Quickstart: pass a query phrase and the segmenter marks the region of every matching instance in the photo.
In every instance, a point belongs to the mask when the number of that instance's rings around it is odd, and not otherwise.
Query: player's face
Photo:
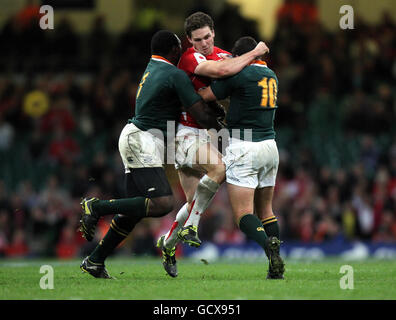
[[[214,39],[215,35],[214,30],[212,30],[207,26],[197,29],[191,32],[191,38],[187,38],[193,46],[195,50],[202,54],[206,56],[212,53],[213,51],[214,43]]]

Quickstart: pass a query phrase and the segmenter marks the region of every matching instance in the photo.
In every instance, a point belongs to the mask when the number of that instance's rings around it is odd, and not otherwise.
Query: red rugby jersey
[[[212,53],[206,56],[198,52],[192,47],[188,48],[182,55],[177,67],[185,71],[191,80],[193,84],[196,91],[197,91],[201,88],[206,87],[211,84],[211,78],[197,75],[194,72],[199,63],[209,60],[216,60],[214,61],[223,60],[226,55],[232,56],[230,53],[215,46]],[[202,128],[188,112],[182,112],[179,122],[183,125],[198,128]]]

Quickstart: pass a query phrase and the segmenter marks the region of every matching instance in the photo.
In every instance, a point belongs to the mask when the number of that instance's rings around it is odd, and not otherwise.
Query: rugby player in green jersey
[[[168,122],[175,122],[179,119],[182,105],[196,118],[200,125],[206,128],[221,128],[213,112],[195,91],[191,82],[186,73],[176,67],[181,55],[181,46],[179,38],[173,33],[165,29],[156,33],[151,40],[151,48],[152,56],[142,76],[136,96],[135,116],[124,126],[119,138],[119,150],[125,169],[125,199],[101,200],[94,198],[85,198],[81,203],[83,209],[81,221],[81,230],[84,236],[88,241],[92,241],[94,237],[96,224],[102,216],[115,214],[107,233],[90,255],[85,258],[80,266],[81,270],[97,278],[110,278],[105,267],[105,259],[128,235],[139,221],[146,217],[161,217],[173,210],[173,195],[163,167],[163,156]],[[173,253],[164,255],[164,265],[170,275],[177,276],[176,260]]]
[[[284,279],[284,263],[280,255],[279,227],[275,216],[272,210],[272,201],[279,161],[279,156],[275,139],[274,120],[277,103],[278,79],[273,71],[267,67],[266,63],[258,57],[240,72],[229,78],[213,81],[210,86],[200,91],[199,94],[207,101],[220,100],[230,96],[230,105],[226,117],[226,121],[230,136],[229,143],[223,160],[226,166],[226,181],[231,205],[235,220],[240,229],[249,238],[255,241],[264,249],[269,261],[267,279]],[[239,56],[255,47],[257,43],[252,37],[242,37],[236,42],[232,51],[233,56]]]

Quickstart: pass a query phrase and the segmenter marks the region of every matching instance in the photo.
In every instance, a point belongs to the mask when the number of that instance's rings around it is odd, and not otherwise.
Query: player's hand
[[[262,41],[260,41],[257,45],[254,50],[257,52],[257,56],[260,56],[265,54],[269,52],[269,49],[267,45]]]
[[[226,115],[225,108],[219,102],[215,101],[212,101],[207,103],[210,108],[212,109],[216,116],[216,117],[219,121],[223,121]]]

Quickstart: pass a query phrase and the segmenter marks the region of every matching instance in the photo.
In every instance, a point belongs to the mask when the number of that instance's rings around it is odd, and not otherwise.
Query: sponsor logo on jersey
[[[204,61],[206,61],[206,60],[205,56],[200,53],[196,52],[195,54],[194,52],[194,56],[198,64]]]
[[[232,58],[232,55],[225,53],[217,53],[217,56],[221,59],[228,58]]]

